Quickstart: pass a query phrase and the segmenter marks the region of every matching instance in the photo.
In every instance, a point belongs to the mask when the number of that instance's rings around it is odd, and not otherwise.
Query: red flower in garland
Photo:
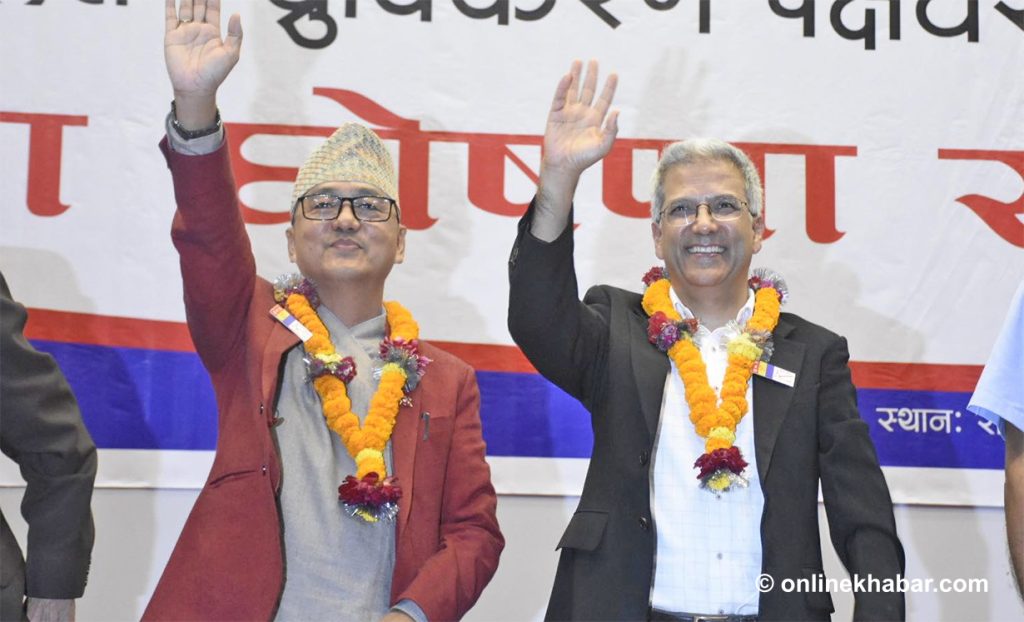
[[[339,488],[339,499],[352,510],[365,513],[377,519],[391,519],[397,514],[397,502],[402,493],[395,477],[388,477],[381,480],[377,472],[370,472],[360,480],[350,475],[346,477],[343,483]]]
[[[648,287],[653,283],[663,278],[668,278],[664,267],[656,266],[650,269],[642,278],[643,283]]]
[[[661,351],[666,352],[680,339],[683,333],[695,334],[700,323],[694,318],[684,319],[678,322],[673,322],[665,313],[658,311],[649,318],[647,331],[649,342],[658,347]]]
[[[336,377],[346,384],[352,381],[357,373],[356,365],[352,357],[345,357],[336,362],[326,363],[319,358],[313,356],[304,358],[307,368],[307,372],[310,378],[316,378],[325,375],[331,375]]]
[[[650,343],[657,344],[658,338],[665,326],[672,323],[666,315],[662,312],[657,312],[649,318],[647,332]]]
[[[708,477],[721,470],[727,470],[737,475],[741,475],[743,471],[749,464],[743,459],[739,448],[735,446],[718,449],[712,452],[703,454],[694,464],[694,468],[699,468],[700,472],[696,478],[703,480]]]

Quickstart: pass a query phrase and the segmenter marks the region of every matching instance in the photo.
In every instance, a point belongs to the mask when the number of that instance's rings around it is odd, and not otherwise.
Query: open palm
[[[588,65],[587,74],[580,89],[581,64],[577,61],[573,63],[571,71],[558,84],[549,114],[544,139],[544,162],[546,166],[578,174],[606,155],[611,148],[617,132],[617,111],[609,112],[617,82],[616,74],[609,75],[599,97],[594,101],[598,71],[597,62],[591,61]]]
[[[220,0],[183,0],[180,10],[176,10],[174,0],[166,0],[165,47],[165,59],[169,76],[176,95],[189,96],[206,96],[214,94],[239,59],[242,35],[240,19],[236,14],[230,18],[226,35],[222,40],[220,29]]]

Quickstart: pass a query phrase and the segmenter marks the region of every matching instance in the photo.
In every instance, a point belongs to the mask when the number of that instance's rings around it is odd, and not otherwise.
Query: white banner
[[[506,262],[517,220],[533,194],[542,130],[554,86],[573,58],[594,59],[621,77],[615,104],[621,111],[619,139],[611,156],[586,174],[576,195],[576,255],[581,289],[600,282],[640,290],[640,276],[655,262],[648,221],[648,180],[661,145],[698,134],[740,143],[764,171],[768,239],[754,263],[782,272],[793,291],[789,309],[848,337],[862,410],[890,479],[907,468],[927,491],[903,497],[908,502],[998,504],[1001,500],[969,484],[1002,468],[1002,441],[964,409],[1024,269],[1024,7],[1019,2],[842,0],[721,2],[664,0],[354,0],[323,2],[225,0],[223,13],[240,12],[245,33],[242,57],[218,96],[260,274],[269,278],[291,270],[283,244],[291,176],[319,139],[347,119],[367,123],[385,137],[399,164],[403,219],[410,228],[406,261],[391,275],[387,294],[412,308],[429,340],[443,342],[478,368],[489,454],[509,492],[573,493],[547,481],[541,465],[576,464],[590,452],[589,422],[582,408],[535,376],[506,332]],[[169,174],[157,148],[171,96],[162,58],[163,2],[135,0],[5,0],[0,6],[0,210],[0,266],[16,297],[30,308],[29,336],[61,362],[82,404],[83,414],[100,447],[109,485],[201,486],[216,433],[211,389],[187,339],[177,258],[168,236],[174,206]],[[538,414],[538,421],[514,426],[508,419],[527,410]],[[556,470],[577,483],[580,468]]]

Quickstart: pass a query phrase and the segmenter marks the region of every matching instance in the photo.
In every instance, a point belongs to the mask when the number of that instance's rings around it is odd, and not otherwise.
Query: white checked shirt
[[[757,577],[761,572],[762,555],[760,528],[764,499],[757,473],[753,429],[753,394],[749,383],[746,398],[751,409],[738,423],[735,442],[748,464],[744,474],[750,484],[718,495],[700,488],[694,463],[704,452],[704,439],[698,436],[690,419],[683,384],[673,363],[666,381],[654,458],[652,480],[652,506],[657,535],[656,558],[652,605],[661,610],[692,613],[753,615],[758,613]],[[695,337],[706,366],[710,385],[719,395],[727,364],[726,342],[736,334],[729,326],[710,331],[701,324]],[[741,327],[753,313],[754,297],[752,292],[735,320]],[[692,314],[670,289],[673,304],[684,318],[692,318]]]

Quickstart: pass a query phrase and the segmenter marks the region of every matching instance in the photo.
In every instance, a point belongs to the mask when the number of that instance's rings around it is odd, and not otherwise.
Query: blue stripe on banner
[[[1002,469],[1005,461],[1004,441],[999,437],[994,425],[966,410],[971,393],[863,389],[858,391],[858,402],[862,416],[868,423],[882,465],[893,466]]]
[[[216,440],[215,400],[209,378],[196,353],[190,353],[33,341],[39,350],[51,353],[58,361],[80,403],[84,419],[97,445],[102,448],[202,450],[214,449]],[[1002,469],[1005,447],[992,425],[966,411],[969,393],[862,389],[857,391],[861,412],[869,427],[882,465],[899,466]],[[593,439],[589,414],[578,402],[537,374],[481,371],[477,373],[481,394],[481,418],[489,456],[586,458],[590,455]]]
[[[586,458],[590,456],[593,440],[589,412],[576,400],[538,374],[499,372],[476,372],[481,394],[481,418],[488,455],[527,457],[569,457]]]
[[[213,450],[216,442],[216,403],[209,376],[195,353],[186,353],[75,344],[32,340],[37,349],[52,354],[59,364],[78,400],[84,421],[98,447],[125,449]]]

